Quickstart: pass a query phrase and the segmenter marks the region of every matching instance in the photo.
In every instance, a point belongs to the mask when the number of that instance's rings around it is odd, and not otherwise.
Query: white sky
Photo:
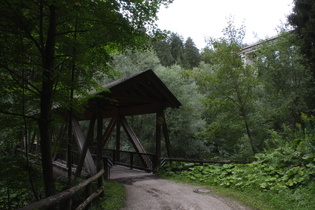
[[[246,43],[251,44],[263,39],[277,35],[277,28],[286,22],[286,17],[292,10],[293,5],[292,0],[176,0],[167,8],[161,7],[158,15],[160,19],[156,22],[161,30],[169,30],[182,36],[185,40],[189,37],[191,37],[196,45],[197,48],[201,49],[206,46],[205,39],[207,37],[211,37],[218,38],[223,36],[222,31],[227,25],[227,19],[230,15],[234,17],[235,26],[239,28],[243,21],[246,28],[246,35],[244,41]]]

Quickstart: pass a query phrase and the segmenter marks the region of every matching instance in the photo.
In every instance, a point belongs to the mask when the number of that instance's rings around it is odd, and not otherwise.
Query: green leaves
[[[298,166],[294,167],[282,167],[280,168],[275,165],[271,165],[254,162],[246,165],[234,164],[226,164],[222,165],[216,164],[206,164],[202,166],[197,166],[191,167],[187,170],[167,173],[168,176],[174,176],[175,174],[181,176],[188,176],[192,180],[213,185],[217,185],[234,188],[239,190],[243,190],[253,188],[259,188],[264,191],[268,191],[270,190],[279,193],[283,190],[295,189],[301,186],[307,185],[309,181],[312,181],[312,169]],[[184,169],[184,166],[179,166],[179,168]],[[314,167],[314,164],[309,166]]]
[[[284,129],[284,133],[271,132],[275,139],[274,143],[277,147],[255,155],[255,161],[248,164],[205,164],[201,166],[190,166],[188,170],[184,167],[187,163],[171,166],[173,167],[181,166],[181,170],[168,175],[175,176],[186,176],[197,182],[206,183],[210,185],[218,185],[244,191],[254,189],[268,193],[281,194],[283,193],[292,195],[314,184],[315,178],[315,154],[313,133],[315,128],[314,123],[314,117],[308,117],[302,114],[303,126],[298,125],[295,129]]]

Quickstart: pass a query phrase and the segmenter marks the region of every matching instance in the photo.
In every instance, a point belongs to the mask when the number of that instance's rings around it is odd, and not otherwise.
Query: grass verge
[[[125,206],[126,192],[125,187],[121,183],[111,180],[109,180],[105,182],[105,190],[104,197],[97,200],[96,201],[91,208],[91,210],[107,209],[114,210],[118,210]]]
[[[240,191],[233,189],[220,186],[210,185],[205,183],[201,183],[195,180],[192,180],[187,177],[179,176],[176,175],[168,176],[164,174],[160,174],[160,177],[166,179],[174,181],[180,183],[189,184],[213,190],[213,194],[230,199],[236,201],[245,206],[251,209],[268,210],[288,210],[303,209],[308,210],[313,209],[308,207],[303,207],[304,205],[297,205],[292,203],[288,198],[293,196],[292,195],[280,194],[276,194],[262,191],[258,189],[248,189],[245,191]]]

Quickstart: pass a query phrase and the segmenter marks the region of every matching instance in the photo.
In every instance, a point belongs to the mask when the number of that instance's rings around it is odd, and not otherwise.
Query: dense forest
[[[183,39],[181,35],[168,31],[160,31],[155,24],[159,7],[171,3],[171,0],[148,1],[103,0],[87,1],[48,1],[42,0],[26,2],[21,0],[4,1],[0,9],[0,79],[0,165],[2,169],[0,173],[0,208],[12,209],[54,194],[63,187],[58,185],[54,176],[51,156],[60,148],[52,135],[52,125],[60,125],[60,118],[51,111],[58,106],[66,107],[71,114],[82,111],[84,104],[83,98],[88,98],[88,90],[102,90],[102,86],[114,80],[132,75],[151,68],[183,105],[178,109],[170,109],[165,112],[170,134],[172,156],[183,158],[244,161],[251,164],[241,166],[233,165],[221,167],[213,166],[191,168],[187,171],[183,172],[184,176],[211,182],[242,190],[250,187],[285,195],[289,198],[294,194],[294,201],[299,200],[297,207],[311,209],[314,203],[307,203],[314,191],[315,165],[315,67],[314,58],[315,54],[314,13],[315,3],[307,0],[296,0],[292,14],[288,18],[289,25],[283,26],[275,39],[262,40],[252,53],[244,54],[243,50],[246,45],[243,41],[246,31],[244,26],[237,28],[230,18],[221,38],[208,37],[206,46],[202,49],[197,48],[192,38]],[[155,148],[152,142],[155,126],[150,123],[155,116],[146,115],[127,118],[148,152],[153,152]],[[29,161],[28,147],[35,142],[29,142],[34,133],[29,131],[36,131],[39,136],[40,153],[35,164]],[[24,154],[16,151],[22,144],[27,147]],[[122,150],[132,150],[127,141],[122,146]],[[244,56],[251,60],[251,65],[245,63]],[[213,180],[208,177],[210,173],[218,178]]]

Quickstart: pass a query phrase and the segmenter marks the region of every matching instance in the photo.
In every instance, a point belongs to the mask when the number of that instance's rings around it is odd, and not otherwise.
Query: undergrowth
[[[97,199],[95,203],[92,204],[91,210],[106,209],[114,210],[118,210],[122,208],[124,206],[126,197],[126,191],[124,187],[121,183],[115,181],[109,180],[105,182],[105,186],[104,197],[102,198]]]
[[[28,168],[25,159],[18,156],[6,155],[6,156],[0,156],[0,209],[16,209],[24,206],[35,201],[37,196],[37,200],[43,197],[43,191],[41,179],[41,175],[39,171],[36,167],[32,167]]]
[[[246,201],[248,205],[261,209],[264,209],[258,201],[259,198],[262,203],[267,203],[268,205],[265,209],[315,209],[315,200],[312,198],[315,193],[315,181],[312,174],[309,169],[301,169],[300,167],[284,168],[277,170],[270,166],[255,161],[254,163],[244,165],[230,164],[218,165],[220,164],[206,164],[202,166],[193,166],[192,164],[182,163],[183,167],[181,171],[174,171],[169,167],[164,170],[161,175],[165,178],[169,178],[201,185],[214,187],[221,192],[224,188],[231,190],[226,192],[241,198],[245,196],[242,200],[253,199],[250,204]],[[188,166],[187,170],[183,169]]]
[[[268,142],[273,146],[268,149],[264,153],[256,154],[254,162],[247,164],[207,164],[201,165],[190,163],[174,163],[165,168],[162,174],[163,177],[175,179],[185,179],[195,183],[206,185],[216,186],[248,195],[254,199],[251,200],[259,200],[268,204],[268,209],[302,209],[311,210],[315,209],[315,200],[313,196],[315,193],[315,140],[314,117],[302,116],[304,126],[298,125],[294,130],[284,126],[283,133],[271,132],[273,138]],[[255,208],[255,201],[253,205]]]

